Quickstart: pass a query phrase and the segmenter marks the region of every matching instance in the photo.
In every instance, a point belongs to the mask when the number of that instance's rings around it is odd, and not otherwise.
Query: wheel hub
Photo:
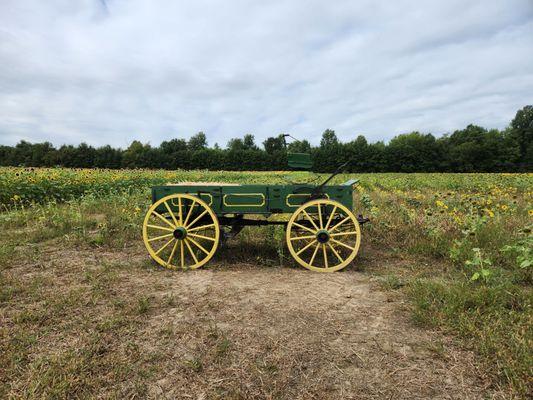
[[[175,229],[173,233],[174,238],[178,240],[182,240],[186,238],[187,234],[187,230],[183,227],[179,227]]]
[[[324,230],[319,230],[316,235],[316,238],[318,242],[323,244],[328,242],[330,238],[328,231]]]

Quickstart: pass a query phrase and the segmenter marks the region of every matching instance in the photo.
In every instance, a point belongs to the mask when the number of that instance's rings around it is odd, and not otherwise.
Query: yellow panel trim
[[[311,193],[294,194],[294,193],[286,196],[286,205],[289,207],[299,207],[303,204],[302,203],[298,204],[291,204],[289,200],[293,197],[310,197],[311,195]],[[325,194],[326,198],[328,199],[330,198],[328,194]]]
[[[203,200],[202,196],[208,196],[210,200],[208,204],[210,207],[213,203],[213,196],[209,193],[200,193],[199,197],[198,195],[190,194],[192,195]],[[171,204],[175,206],[179,206],[179,204],[176,204],[175,201],[176,199],[174,198],[172,199],[171,200]]]
[[[266,201],[265,195],[262,193],[228,193],[223,195],[223,205],[229,207],[262,207],[265,205]],[[231,204],[227,202],[226,197],[229,196],[234,196],[243,197],[256,196],[261,197],[261,204]]]

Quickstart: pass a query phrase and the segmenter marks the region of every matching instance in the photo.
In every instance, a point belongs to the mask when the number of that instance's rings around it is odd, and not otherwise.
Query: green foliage
[[[473,272],[470,281],[482,281],[487,284],[489,278],[492,274],[490,267],[492,266],[492,262],[487,258],[483,257],[479,248],[473,248],[474,255],[472,259],[466,261],[465,265]]]
[[[520,161],[525,164],[531,164],[533,157],[533,106],[529,105],[517,111],[515,117],[511,122],[510,131],[510,135],[514,141],[515,140],[519,147],[520,151]]]
[[[270,137],[266,139],[263,143],[264,148],[266,153],[269,154],[274,154],[285,151],[284,150],[285,144],[285,140],[283,135],[279,135],[276,137]]]
[[[390,141],[387,147],[386,156],[386,161],[391,171],[408,172],[423,171],[430,172],[441,169],[437,161],[442,159],[442,147],[431,134],[425,135],[418,132],[414,132],[397,136]]]
[[[530,233],[526,233],[526,236],[520,239],[515,243],[511,245],[507,245],[502,248],[502,252],[511,254],[515,257],[516,263],[519,268],[525,269],[529,269],[533,268],[533,235],[531,235],[531,228],[525,228]]]
[[[207,148],[207,142],[206,135],[202,132],[198,132],[198,133],[194,135],[189,139],[188,146],[188,150],[192,151],[196,151],[203,150]]]
[[[382,142],[370,143],[361,135],[343,144],[334,130],[326,129],[323,133],[318,147],[313,147],[308,140],[292,141],[286,145],[284,134],[267,138],[263,143],[264,150],[257,147],[253,134],[247,134],[242,138],[230,139],[225,150],[216,145],[209,149],[205,133],[199,132],[188,139],[176,138],[161,143],[159,148],[134,140],[126,150],[104,146],[96,149],[84,143],[78,146],[64,145],[57,149],[49,142],[31,144],[23,140],[15,146],[0,146],[0,166],[52,167],[59,166],[74,168],[139,168],[233,170],[282,170],[287,168],[286,150],[297,153],[308,153],[312,155],[314,172],[331,172],[347,161],[346,172],[467,172],[530,171],[533,167],[533,106],[527,106],[518,111],[509,128],[502,131],[472,125],[437,139],[431,134],[412,132],[396,136],[387,144]]]

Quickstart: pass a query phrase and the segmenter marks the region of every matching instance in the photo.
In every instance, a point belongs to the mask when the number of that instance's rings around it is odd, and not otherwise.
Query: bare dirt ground
[[[16,266],[6,271],[13,285],[21,288],[16,301],[2,308],[5,340],[24,333],[21,326],[37,335],[26,350],[21,364],[5,383],[4,394],[15,397],[59,396],[190,399],[230,398],[299,399],[477,399],[500,396],[490,390],[471,353],[460,349],[445,335],[416,327],[411,321],[408,307],[401,292],[383,290],[371,274],[357,271],[354,266],[335,274],[317,274],[303,269],[270,267],[240,263],[225,265],[215,262],[207,269],[184,272],[165,271],[148,262],[142,248],[118,251],[71,250],[49,247],[42,251],[32,264]],[[30,293],[23,290],[36,286]]]
[[[356,272],[324,276],[296,270],[261,270],[242,265],[235,271],[199,271],[180,275],[171,281],[163,291],[157,292],[156,296],[172,294],[185,306],[183,310],[170,309],[152,316],[146,326],[146,350],[154,344],[151,333],[164,323],[177,327],[211,324],[229,340],[232,352],[224,369],[217,371],[217,366],[206,366],[205,372],[184,380],[179,368],[169,369],[168,375],[149,386],[152,394],[172,397],[196,394],[200,397],[218,388],[223,389],[227,380],[239,381],[239,393],[277,398],[481,398],[482,392],[472,366],[472,355],[452,348],[437,338],[412,326],[406,313],[394,299],[375,288],[367,276]],[[198,347],[195,336],[178,341],[171,351],[174,359],[184,359]]]

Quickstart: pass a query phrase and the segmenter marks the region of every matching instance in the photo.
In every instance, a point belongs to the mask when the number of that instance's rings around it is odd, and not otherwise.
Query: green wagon
[[[355,181],[349,181],[340,185],[327,185],[336,172],[320,185],[302,184],[278,185],[243,185],[237,184],[190,182],[152,187],[152,204],[145,217],[143,225],[143,240],[152,258],[162,266],[173,269],[194,269],[203,266],[212,258],[220,244],[239,233],[246,226],[285,225],[287,246],[293,258],[301,265],[311,270],[323,272],[338,271],[351,263],[357,254],[361,240],[361,225],[369,220],[360,215],[356,217],[353,212],[353,193]],[[304,168],[309,168],[309,156],[305,154],[291,154],[289,158],[289,166]],[[291,215],[287,221],[270,217],[277,214]]]

